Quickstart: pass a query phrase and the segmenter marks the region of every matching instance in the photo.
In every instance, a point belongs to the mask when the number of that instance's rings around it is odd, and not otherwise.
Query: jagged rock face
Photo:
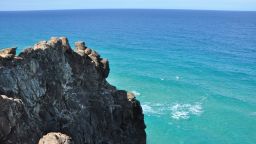
[[[76,53],[72,50],[68,42],[67,38],[62,37],[60,38],[53,38],[48,41],[41,41],[32,48],[26,49],[17,56],[7,57],[0,57],[0,144],[36,144],[43,135],[52,132],[59,132],[70,136],[75,144],[142,144],[146,143],[146,139],[144,118],[140,104],[135,98],[128,95],[126,91],[118,90],[106,81],[109,71],[109,63],[107,59],[102,59],[98,53],[88,48],[82,42],[76,43]],[[14,53],[13,51],[8,53]]]

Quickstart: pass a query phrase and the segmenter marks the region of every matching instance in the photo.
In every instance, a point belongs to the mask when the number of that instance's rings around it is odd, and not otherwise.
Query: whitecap
[[[178,76],[175,77],[177,81],[178,80],[181,78]]]
[[[177,111],[172,113],[172,118],[177,119],[188,119],[189,117],[189,112],[185,111]]]
[[[195,105],[194,105],[190,107],[189,106],[189,110],[192,114],[196,115],[200,115],[202,112],[202,106],[198,104],[197,104]]]
[[[141,105],[143,110],[144,114],[149,115],[159,116],[167,114],[167,115],[171,114],[171,118],[177,120],[184,119],[188,119],[192,116],[200,116],[203,111],[202,104],[198,102],[193,104],[185,103],[168,104],[154,103],[145,103]]]
[[[159,116],[165,113],[165,112],[161,110],[161,109],[165,107],[164,105],[157,103],[151,103],[147,102],[145,103],[144,103],[141,105],[143,110],[144,114],[149,115]]]
[[[146,104],[142,104],[141,106],[143,110],[143,111],[145,114],[156,113],[155,109],[154,111],[152,107]]]
[[[193,104],[176,104],[171,107],[171,117],[174,119],[178,119],[176,120],[183,119],[189,119],[191,115],[195,115],[199,116],[203,111],[202,112],[202,107],[200,103],[197,103]]]

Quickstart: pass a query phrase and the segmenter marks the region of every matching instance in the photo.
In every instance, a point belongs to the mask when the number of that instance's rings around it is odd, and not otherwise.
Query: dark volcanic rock
[[[53,38],[49,41],[42,41],[34,46],[34,48],[26,49],[15,58],[15,50],[3,50],[5,53],[14,55],[10,58],[6,59],[1,56],[0,61],[0,144],[37,144],[42,137],[40,144],[49,140],[60,142],[72,139],[75,144],[146,144],[146,139],[144,118],[140,104],[132,95],[122,90],[118,90],[106,81],[109,71],[109,63],[107,59],[102,59],[98,53],[94,51],[90,51],[90,56],[86,53],[82,56],[70,48],[67,38]],[[79,42],[81,45],[77,47],[83,46],[83,43]],[[50,133],[52,132],[60,132],[58,133]],[[70,140],[67,144],[72,142]]]

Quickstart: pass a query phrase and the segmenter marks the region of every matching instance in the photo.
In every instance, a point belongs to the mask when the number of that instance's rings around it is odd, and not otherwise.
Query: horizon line
[[[182,10],[186,11],[184,10],[191,11],[217,11],[234,12],[256,12],[256,10],[233,10],[217,9],[180,9],[164,8],[85,8],[83,9],[37,9],[27,10],[23,9],[19,10],[0,10],[0,12],[22,12],[39,11],[60,11],[77,10]]]

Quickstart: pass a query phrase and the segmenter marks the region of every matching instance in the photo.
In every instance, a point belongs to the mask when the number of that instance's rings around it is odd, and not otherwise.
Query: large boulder
[[[75,144],[72,141],[71,137],[70,137],[65,134],[60,133],[56,132],[50,132],[52,133],[47,133],[49,134],[45,135],[40,139],[38,144]]]

